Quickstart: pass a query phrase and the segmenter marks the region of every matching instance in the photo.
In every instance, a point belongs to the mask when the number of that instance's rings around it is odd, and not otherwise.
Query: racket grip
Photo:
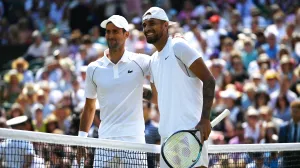
[[[226,109],[212,121],[211,122],[211,127],[214,127],[216,125],[227,116],[231,113],[230,112],[228,109]]]

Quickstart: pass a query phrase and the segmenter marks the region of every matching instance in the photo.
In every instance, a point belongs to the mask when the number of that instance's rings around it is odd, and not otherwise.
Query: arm
[[[210,118],[210,113],[214,98],[215,92],[215,80],[212,74],[209,70],[207,66],[205,64],[202,58],[200,57],[193,62],[189,68],[203,83],[203,106],[201,119],[199,123],[198,123],[196,127],[201,133],[201,142],[204,142],[205,139],[206,141],[211,131]]]
[[[81,115],[79,131],[88,132],[92,124],[94,117],[96,108],[95,103],[96,103],[96,99],[92,99],[86,98],[86,100],[82,115]]]
[[[158,104],[157,93],[156,87],[155,87],[154,83],[150,83],[151,88],[152,92],[152,103],[157,104]]]

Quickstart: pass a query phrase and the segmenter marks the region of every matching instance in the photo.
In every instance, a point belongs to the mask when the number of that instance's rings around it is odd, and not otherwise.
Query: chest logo
[[[170,57],[168,56],[164,58],[166,59],[164,60],[166,60]]]
[[[128,70],[128,73],[132,73],[134,71],[132,70]]]

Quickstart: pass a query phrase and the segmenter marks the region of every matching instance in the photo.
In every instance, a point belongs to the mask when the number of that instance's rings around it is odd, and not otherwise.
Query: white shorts
[[[203,166],[208,167],[209,162],[208,153],[208,142],[206,141],[204,141],[204,143],[202,147],[202,150],[200,158],[196,164],[195,163],[194,167],[198,167]],[[169,168],[169,166],[167,165],[162,157],[162,155],[160,155],[160,168]],[[166,142],[164,141],[168,138],[162,138],[161,141],[161,143]],[[196,134],[198,138],[200,134],[200,133],[198,131]]]
[[[121,150],[99,148],[95,150],[94,158],[93,167],[98,168],[147,168],[147,157],[146,153],[140,153],[131,151]],[[129,137],[122,137],[104,138],[106,139],[124,141],[130,142],[145,143],[145,137],[143,136],[133,137],[127,136]]]

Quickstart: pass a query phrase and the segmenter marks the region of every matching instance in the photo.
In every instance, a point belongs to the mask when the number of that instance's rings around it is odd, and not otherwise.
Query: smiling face
[[[143,27],[143,31],[145,36],[148,43],[153,44],[158,42],[164,34],[164,30],[165,32],[168,26],[167,22],[161,20],[155,19],[147,19],[149,20],[144,20],[142,25]]]
[[[125,42],[129,35],[129,33],[125,31],[124,30],[124,29],[116,27],[113,23],[108,23],[106,27],[106,33],[105,35],[109,49],[113,50],[118,49],[124,48]]]

